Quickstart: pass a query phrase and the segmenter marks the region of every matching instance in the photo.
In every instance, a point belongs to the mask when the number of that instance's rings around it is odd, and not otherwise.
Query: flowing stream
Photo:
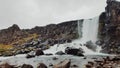
[[[44,51],[46,53],[53,53],[54,54],[59,51],[63,51],[64,52],[66,47],[83,48],[81,49],[83,49],[85,53],[83,54],[88,55],[105,55],[102,53],[100,53],[101,47],[96,45],[95,44],[96,40],[97,41],[98,30],[99,22],[99,17],[97,17],[90,19],[86,19],[82,21],[78,20],[77,24],[78,22],[78,33],[80,37],[80,38],[73,41],[72,42],[72,43],[58,44],[57,44],[53,46],[49,49]],[[88,41],[92,41],[93,43],[96,47],[96,51],[94,51],[90,49],[83,45]]]

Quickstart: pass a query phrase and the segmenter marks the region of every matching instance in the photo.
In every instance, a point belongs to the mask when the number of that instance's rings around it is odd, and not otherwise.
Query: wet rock
[[[97,46],[93,44],[93,42],[92,41],[88,41],[87,43],[86,41],[86,47],[94,51],[96,51]]]
[[[7,63],[3,64],[2,65],[1,63],[0,68],[16,68],[14,66],[10,65]]]
[[[50,63],[49,65],[50,67],[54,65]]]
[[[83,50],[81,49],[74,48],[68,47],[65,49],[65,53],[67,54],[79,56],[85,56],[83,54]]]
[[[33,66],[32,65],[24,64],[20,67],[23,68],[33,68]]]
[[[37,67],[38,68],[47,68],[47,66],[43,63],[39,63]]]
[[[70,64],[71,64],[70,60],[65,60],[60,63],[53,66],[53,68],[70,68]]]
[[[37,49],[35,55],[37,56],[44,55],[44,53],[40,48],[38,51]]]
[[[57,57],[53,57],[53,60],[58,60],[58,58]]]
[[[67,43],[71,43],[72,41],[73,40],[69,39],[65,41],[67,41]]]
[[[73,68],[78,68],[80,66],[73,64],[75,65],[70,66]]]
[[[113,61],[120,61],[120,57],[113,57],[115,58],[111,59]]]
[[[83,53],[79,52],[78,51],[77,56],[84,56]]]
[[[96,41],[97,46],[98,45],[102,45],[104,42],[101,40],[97,40],[99,41]]]
[[[95,63],[90,61],[87,63],[93,66],[94,64]]]
[[[31,55],[27,54],[26,58],[29,58],[27,59],[35,57],[35,55]]]
[[[88,64],[87,63],[86,68],[92,68],[92,65]]]
[[[47,53],[49,54],[44,54],[48,56],[53,55],[52,53],[51,53]]]
[[[64,55],[66,54],[62,51],[58,51],[58,52],[54,54],[58,55]]]

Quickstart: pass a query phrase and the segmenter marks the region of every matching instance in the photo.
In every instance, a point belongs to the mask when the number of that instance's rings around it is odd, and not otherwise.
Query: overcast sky
[[[97,16],[102,12],[105,10],[106,2],[106,0],[0,0],[0,29],[6,28],[12,25],[13,24],[17,24],[21,27],[19,28],[31,28],[35,26],[43,26],[47,24],[54,23],[60,23],[60,22],[72,20],[86,18],[91,18]]]

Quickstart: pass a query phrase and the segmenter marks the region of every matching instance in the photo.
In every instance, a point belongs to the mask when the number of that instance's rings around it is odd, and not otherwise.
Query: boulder
[[[97,40],[99,41],[96,41],[97,46],[98,45],[101,45],[105,42],[101,40]]]
[[[68,46],[65,50],[66,55],[67,54],[79,56],[85,56],[83,54],[83,50],[79,48],[80,49],[69,47]]]
[[[0,68],[16,68],[14,66],[10,65],[7,63],[3,64],[2,65],[1,63]]]
[[[40,48],[38,51],[37,49],[35,55],[37,56],[44,55],[44,53]]]
[[[96,51],[97,46],[91,41],[87,41],[89,42],[86,42],[86,47],[94,51]]]
[[[40,64],[36,67],[39,68],[47,68],[47,66],[43,63],[38,63]]]
[[[77,56],[84,56],[83,53],[79,52],[78,51]]]
[[[73,40],[69,39],[65,41],[67,41],[67,43],[71,43],[72,41]]]
[[[24,64],[23,64],[21,68],[33,68],[33,66],[32,65]]]
[[[49,44],[43,43],[41,44],[40,44],[34,47],[37,48],[41,48],[41,50],[45,50],[49,48],[47,45]]]
[[[51,58],[54,60],[58,60],[58,58],[56,57]]]
[[[62,51],[59,51],[54,54],[58,55],[64,55],[66,54]]]
[[[27,54],[26,58],[31,58],[35,57],[35,55],[31,55]]]
[[[88,64],[87,63],[86,68],[92,68],[92,65]]]
[[[51,53],[46,53],[48,54],[44,54],[47,56],[54,55]]]
[[[54,68],[70,68],[71,61],[69,60],[66,60],[62,61],[62,62],[57,64],[52,67]]]

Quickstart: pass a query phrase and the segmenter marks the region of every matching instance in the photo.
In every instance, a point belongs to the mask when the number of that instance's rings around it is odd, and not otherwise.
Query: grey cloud
[[[94,17],[98,15],[102,12],[103,12],[106,5],[106,1],[104,0],[0,0],[0,29],[7,28],[7,27],[12,25],[13,24],[17,24],[22,28],[31,28],[35,26],[43,26],[47,24],[54,23],[59,23],[65,21],[78,19],[85,18],[90,18]]]

